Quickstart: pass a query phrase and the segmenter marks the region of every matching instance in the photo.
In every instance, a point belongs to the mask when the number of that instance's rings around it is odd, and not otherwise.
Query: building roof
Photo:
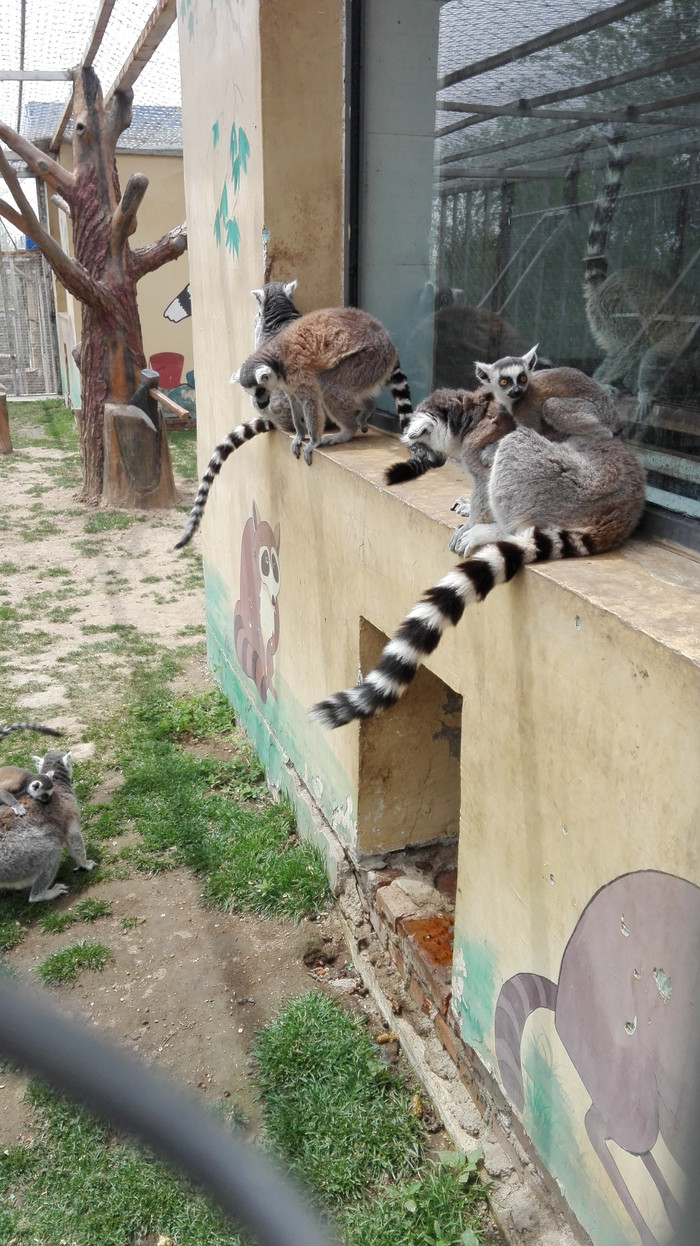
[[[180,106],[168,105],[134,105],[131,125],[120,137],[116,151],[143,151],[182,152],[182,123]],[[21,134],[36,145],[51,139],[62,114],[64,105],[61,101],[44,101],[32,100],[24,104]],[[72,122],[68,123],[64,137],[69,142],[72,137]]]

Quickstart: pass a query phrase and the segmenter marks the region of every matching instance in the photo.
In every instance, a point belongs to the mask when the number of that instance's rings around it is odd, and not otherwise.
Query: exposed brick
[[[405,918],[401,920],[402,948],[408,970],[415,973],[429,996],[440,1011],[446,1012],[451,996],[451,975],[453,944],[453,920],[449,914],[444,913],[429,917]]]
[[[375,901],[377,891],[382,888],[388,885],[397,878],[401,876],[401,871],[396,869],[385,869],[381,870],[373,870],[361,871],[359,877],[360,888],[370,901]]]
[[[416,903],[399,884],[404,880],[395,880],[388,885],[379,889],[376,894],[377,910],[392,930],[396,930],[398,922],[403,918],[414,916],[418,910]]]
[[[408,988],[410,996],[427,1016],[431,1012],[430,1003],[423,990],[420,983],[416,977],[411,975],[408,981]]]
[[[456,1066],[458,1062],[458,1051],[457,1044],[458,1040],[442,1015],[439,1013],[434,1016],[434,1026],[436,1034],[442,1046]]]

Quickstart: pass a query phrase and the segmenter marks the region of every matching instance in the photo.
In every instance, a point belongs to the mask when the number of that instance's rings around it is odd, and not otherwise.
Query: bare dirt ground
[[[196,546],[183,557],[172,550],[183,523],[182,510],[129,514],[129,527],[94,532],[101,513],[77,505],[74,486],[55,482],[66,457],[61,450],[29,445],[4,461],[0,487],[4,525],[0,562],[18,569],[2,576],[0,606],[19,612],[6,680],[22,717],[62,727],[77,763],[94,755],[94,742],[84,735],[96,709],[107,715],[119,706],[139,642],[151,640],[174,649],[188,644],[183,671],[172,683],[179,693],[213,685],[203,654],[204,607],[199,553]],[[48,954],[80,938],[97,939],[109,946],[111,958],[102,973],[83,972],[73,983],[47,989],[59,1008],[85,1021],[165,1071],[204,1099],[226,1098],[249,1120],[253,1134],[259,1116],[250,1081],[250,1052],[256,1030],[271,1019],[284,1001],[314,987],[309,965],[336,956],[341,975],[345,953],[332,916],[296,925],[204,908],[196,877],[182,869],[150,877],[134,870],[124,879],[94,883],[81,894],[111,902],[111,916],[55,934],[34,925],[6,959],[22,980],[36,982],[36,967]],[[0,1076],[0,1148],[31,1135],[31,1116],[22,1102],[24,1078],[10,1073]],[[106,633],[93,630],[116,624],[132,629],[122,650],[105,646]],[[11,746],[26,745],[27,758],[43,750],[42,737],[15,736]],[[106,800],[120,776],[112,772],[92,799]],[[77,897],[72,893],[50,903],[56,910],[68,909]],[[189,483],[181,487],[182,502],[189,503],[194,488]],[[123,918],[136,918],[132,928],[123,929]]]

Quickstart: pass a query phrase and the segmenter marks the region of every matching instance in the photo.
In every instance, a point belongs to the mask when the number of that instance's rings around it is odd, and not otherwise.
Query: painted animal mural
[[[607,1145],[608,1140],[641,1159],[657,1189],[671,1224],[677,1228],[682,1212],[651,1151],[659,1135],[681,1170],[687,1165],[687,1138],[693,1114],[698,1108],[696,1066],[700,1056],[698,1012],[700,1001],[700,888],[680,877],[649,869],[622,875],[600,889],[587,904],[564,950],[557,983],[534,973],[519,973],[507,980],[500,991],[495,1012],[495,1045],[502,1083],[511,1102],[521,1113],[525,1103],[520,1051],[524,1026],[532,1011],[542,1007],[553,1010],[556,1030],[592,1100],[585,1119],[586,1132],[644,1246],[658,1246],[658,1241],[647,1225]]]
[[[254,682],[263,703],[267,701],[268,694],[278,699],[272,683],[274,666],[273,659],[279,643],[279,614],[278,597],[280,585],[279,553],[280,539],[279,523],[273,531],[269,523],[260,519],[256,503],[253,501],[252,516],[245,524],[241,544],[240,577],[240,596],[234,611],[234,641],[237,658],[245,674]]]

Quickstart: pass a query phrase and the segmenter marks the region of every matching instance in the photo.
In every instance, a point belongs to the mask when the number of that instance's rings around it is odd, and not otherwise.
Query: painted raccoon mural
[[[278,699],[272,682],[274,667],[273,659],[279,643],[279,614],[278,597],[280,585],[279,553],[280,539],[279,523],[273,531],[269,523],[260,519],[256,503],[253,501],[252,516],[245,524],[241,544],[240,577],[240,596],[234,611],[234,641],[237,658],[245,674],[254,682],[263,704],[269,695]]]
[[[682,1212],[651,1152],[659,1136],[681,1169],[687,1164],[687,1139],[692,1116],[697,1109],[700,982],[700,888],[680,877],[651,870],[625,874],[600,889],[587,904],[564,950],[557,984],[536,973],[520,972],[506,981],[499,994],[494,1017],[495,1045],[503,1087],[519,1113],[525,1105],[520,1051],[524,1026],[531,1013],[542,1006],[554,1012],[556,1030],[592,1100],[585,1118],[586,1132],[644,1246],[658,1246],[658,1241],[647,1225],[607,1145],[608,1140],[641,1159],[657,1189],[671,1224],[677,1227]]]

